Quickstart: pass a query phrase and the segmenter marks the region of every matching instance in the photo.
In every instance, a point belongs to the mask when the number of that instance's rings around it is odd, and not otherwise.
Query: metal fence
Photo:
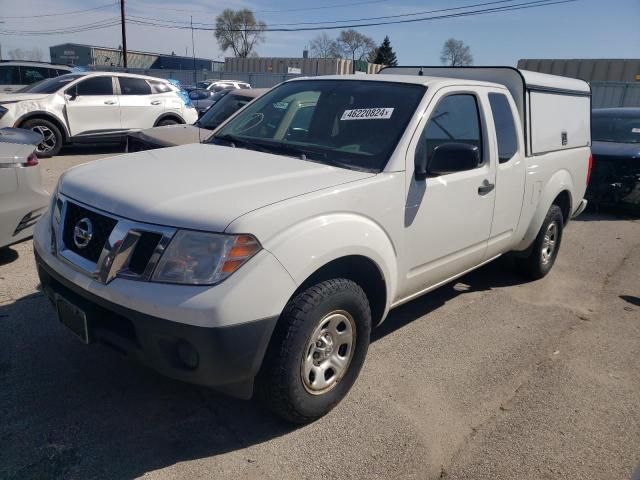
[[[267,73],[249,73],[227,72],[216,72],[204,70],[195,70],[195,76],[193,70],[144,69],[143,69],[128,68],[126,71],[130,73],[152,76],[162,78],[179,80],[184,85],[191,85],[198,81],[210,79],[223,80],[236,80],[250,83],[255,88],[269,88],[289,79],[302,76],[297,74]],[[115,71],[122,72],[126,70],[118,67],[106,67],[99,66],[90,68],[91,70],[100,71]]]
[[[640,83],[620,82],[591,82],[592,94],[592,108],[621,107],[640,107]]]

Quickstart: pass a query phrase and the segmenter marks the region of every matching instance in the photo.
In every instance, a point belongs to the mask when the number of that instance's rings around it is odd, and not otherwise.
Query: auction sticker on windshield
[[[359,109],[345,110],[341,117],[341,120],[358,120],[381,119],[387,119],[391,118],[394,108],[367,108],[363,109]]]

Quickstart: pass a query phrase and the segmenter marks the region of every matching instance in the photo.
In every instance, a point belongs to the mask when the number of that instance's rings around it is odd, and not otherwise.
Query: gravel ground
[[[501,259],[398,309],[377,329],[362,374],[349,396],[327,417],[299,429],[283,424],[254,403],[232,400],[209,390],[166,379],[107,350],[82,345],[56,321],[54,311],[39,289],[29,241],[0,252],[0,478],[131,479],[223,478],[422,479],[630,479],[640,457],[640,221],[606,216],[585,215],[568,225],[556,266],[544,280],[527,283],[514,274],[509,259]],[[81,149],[41,162],[48,189],[64,169],[105,156],[105,150]]]

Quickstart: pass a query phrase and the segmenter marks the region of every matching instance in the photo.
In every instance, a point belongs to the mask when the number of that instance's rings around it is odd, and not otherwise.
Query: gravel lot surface
[[[348,397],[328,417],[296,430],[274,418],[254,403],[230,399],[209,390],[169,380],[98,346],[85,347],[56,321],[54,310],[39,290],[30,240],[0,252],[0,479],[126,479],[142,477],[150,479],[437,479],[630,479],[640,459],[640,221],[587,213],[568,225],[555,269],[543,280],[527,283],[514,274],[509,259],[501,259],[392,312],[384,325],[377,329],[361,377]],[[60,173],[72,166],[119,152],[115,149],[78,149],[42,162],[47,188],[52,189]]]

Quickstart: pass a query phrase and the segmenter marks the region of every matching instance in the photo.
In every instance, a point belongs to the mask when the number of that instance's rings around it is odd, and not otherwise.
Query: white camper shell
[[[398,74],[453,78],[491,82],[503,85],[509,90],[515,101],[523,128],[527,156],[534,156],[556,151],[590,146],[591,91],[589,84],[581,80],[506,67],[384,67],[379,74]]]

